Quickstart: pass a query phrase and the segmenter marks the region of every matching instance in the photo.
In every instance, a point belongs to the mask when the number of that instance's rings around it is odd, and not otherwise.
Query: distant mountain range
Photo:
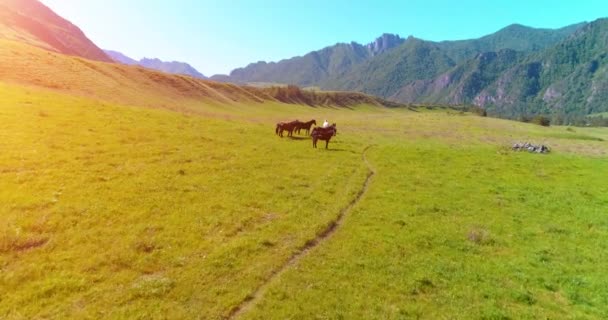
[[[448,104],[452,105],[473,104],[486,108],[490,114],[513,117],[523,114],[573,114],[582,115],[608,111],[608,57],[608,20],[600,19],[590,23],[581,23],[558,29],[538,29],[515,24],[478,39],[435,42],[410,37],[404,39],[396,35],[386,34],[366,45],[355,43],[344,44],[340,43],[302,56],[270,63],[259,62],[234,70],[228,75],[213,75],[212,80],[240,83],[259,82],[293,84],[331,90],[359,91],[402,103]]]
[[[152,69],[169,73],[187,75],[202,79],[208,79],[203,74],[190,65],[184,62],[176,62],[178,61],[167,62],[156,59],[144,58],[138,61],[127,56],[117,51],[108,50],[104,50],[107,55],[117,62],[128,65],[137,65]]]
[[[86,36],[80,29],[68,21],[59,16],[43,4],[36,0],[0,0],[0,38],[22,42],[49,50],[64,54],[83,57],[88,59],[109,62],[113,61],[107,55],[90,40]]]
[[[391,96],[391,100],[406,102],[453,104],[473,104],[485,107],[491,113],[511,117],[526,114],[569,114],[584,115],[608,111],[608,19],[601,19],[588,24],[576,26],[575,30],[558,42],[543,49],[530,51],[518,51],[507,49],[496,52],[486,52],[477,54],[472,58],[429,80],[418,80],[408,83]]]

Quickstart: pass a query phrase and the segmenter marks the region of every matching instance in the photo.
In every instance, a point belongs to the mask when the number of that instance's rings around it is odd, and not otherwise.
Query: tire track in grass
[[[356,195],[347,206],[340,210],[339,215],[327,225],[325,229],[314,238],[306,242],[305,246],[298,251],[283,265],[271,273],[270,276],[239,304],[233,308],[225,319],[236,319],[244,314],[254,306],[262,299],[268,288],[275,278],[277,278],[296,264],[311,251],[326,240],[328,240],[338,229],[347,215],[362,198],[368,189],[372,178],[375,176],[376,172],[367,160],[366,153],[373,145],[369,145],[362,151],[362,159],[368,170],[367,176],[364,183]]]

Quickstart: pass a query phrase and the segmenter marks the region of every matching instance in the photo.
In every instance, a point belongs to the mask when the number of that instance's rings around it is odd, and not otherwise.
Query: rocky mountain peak
[[[398,35],[394,34],[389,34],[385,33],[379,37],[374,41],[366,45],[367,48],[373,56],[384,52],[402,44],[405,40]]]

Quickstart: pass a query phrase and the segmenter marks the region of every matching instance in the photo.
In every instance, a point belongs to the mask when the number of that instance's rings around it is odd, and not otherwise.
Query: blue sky
[[[553,1],[543,0],[482,1],[464,0],[457,1],[437,0],[370,1],[316,0],[305,1],[271,0],[264,1],[220,0],[41,0],[49,7],[78,26],[100,47],[120,51],[134,58],[157,57],[166,60],[186,61],[206,75],[220,74],[259,60],[274,61],[299,55],[340,42],[368,43],[383,33],[395,33],[405,37],[410,35],[429,40],[451,40],[473,38],[494,32],[512,23],[518,23],[534,27],[555,28],[608,16],[608,0]]]

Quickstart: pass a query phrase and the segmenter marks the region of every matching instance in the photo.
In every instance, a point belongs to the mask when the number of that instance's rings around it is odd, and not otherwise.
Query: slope
[[[508,70],[499,78],[474,98],[476,104],[486,107],[496,113],[511,116],[522,114],[587,114],[598,113],[607,111],[608,107],[605,103],[608,86],[608,57],[606,53],[608,49],[608,19],[600,19],[587,25],[559,44],[530,56],[520,63]]]
[[[88,59],[108,62],[112,61],[109,57],[91,41],[90,41],[80,29],[55,13],[37,0],[0,0],[0,39],[16,40],[57,52],[65,54],[83,57]]]
[[[578,24],[555,30],[549,29],[539,29],[516,25],[509,26],[493,34],[477,39],[457,41],[432,42],[410,37],[402,45],[369,60],[352,69],[349,73],[333,77],[322,83],[320,87],[341,90],[353,90],[360,91],[401,102],[421,101],[439,101],[433,97],[415,98],[427,90],[419,87],[432,82],[441,83],[446,81],[440,78],[435,81],[428,81],[446,72],[454,66],[462,64],[461,69],[475,62],[467,62],[483,53],[494,52],[510,49],[527,53],[531,53],[554,45],[585,25]],[[492,67],[496,70],[504,70],[513,65],[512,59],[507,59],[506,64]],[[502,59],[494,62],[499,64]]]
[[[295,84],[305,86],[315,86],[325,89],[350,91],[354,90],[376,95],[386,98],[393,96],[402,87],[413,81],[431,79],[448,70],[455,65],[464,63],[479,54],[487,52],[496,52],[506,49],[525,52],[535,52],[556,44],[584,25],[582,23],[558,29],[540,29],[517,25],[511,25],[492,34],[476,39],[438,42],[426,41],[410,37],[406,40],[394,35],[385,34],[369,44],[363,45],[355,43],[334,45],[302,56],[275,62],[260,62],[251,64],[244,68],[235,69],[229,76],[217,75],[211,79],[225,82],[246,83],[254,82]],[[434,56],[424,58],[418,55],[426,49]],[[423,63],[423,67],[417,69],[414,63]],[[417,45],[420,49],[411,49]]]
[[[128,106],[67,95],[55,90],[0,84],[0,204],[0,316],[8,318],[124,318],[187,318],[216,319],[225,318],[270,279],[267,291],[242,318],[364,318],[395,319],[411,317],[502,318],[557,318],[564,313],[585,318],[605,318],[607,302],[604,245],[608,230],[603,217],[607,192],[604,175],[608,145],[588,138],[608,137],[607,130],[548,128],[457,113],[378,108],[312,108],[303,105],[259,104],[214,112],[212,106],[200,105],[211,113],[200,116],[164,110]],[[277,118],[319,118],[320,114],[339,123],[340,131],[327,150],[312,150],[308,138],[277,139],[270,124]],[[515,137],[543,140],[555,148],[551,156],[510,152],[503,147]],[[286,269],[291,260],[338,222],[335,232]],[[367,146],[374,144],[364,155],[378,172],[369,180],[367,192],[359,197],[368,170],[361,157]],[[339,215],[353,200],[360,199],[342,220]],[[226,117],[226,112],[246,112],[247,118]]]
[[[557,29],[534,28],[517,24],[513,24],[502,29],[492,34],[476,39],[453,41],[443,41],[438,44],[442,49],[447,51],[449,56],[459,63],[467,60],[475,56],[480,53],[491,52],[497,52],[505,49],[509,49],[521,52],[536,52],[552,46],[562,41],[579,29],[583,27],[587,23],[579,23]]]
[[[214,105],[253,104],[268,102],[301,103],[317,106],[336,106],[345,107],[363,104],[370,104],[378,106],[392,106],[396,104],[363,94],[343,92],[337,93],[304,91],[294,87],[282,88],[257,88],[197,79],[188,76],[168,74],[136,66],[127,66],[122,64],[98,62],[51,52],[14,41],[0,40],[0,79],[4,81],[47,88],[74,95],[93,98],[116,103],[163,108],[193,112],[204,112],[198,107],[203,103]]]
[[[431,78],[455,65],[454,61],[450,58],[434,43],[410,37],[400,46],[359,65],[346,74],[333,77],[322,83],[322,87],[331,89],[360,91],[383,97],[389,97],[402,86],[412,81]]]
[[[519,62],[525,56],[523,53],[508,49],[497,52],[488,52],[479,54],[474,58],[459,65],[447,72],[433,79],[427,80],[418,80],[408,84],[397,91],[390,99],[407,103],[447,104],[452,105],[472,104],[475,96],[498,78],[503,72]]]
[[[397,35],[385,34],[365,46],[354,42],[348,44],[341,43],[311,52],[301,57],[297,57],[269,63],[261,61],[232,71],[229,76],[216,75],[210,78],[214,80],[240,83],[259,82],[293,84],[304,86],[312,86],[317,85],[329,77],[341,75],[349,71],[355,66],[373,57],[400,45],[404,40]]]

